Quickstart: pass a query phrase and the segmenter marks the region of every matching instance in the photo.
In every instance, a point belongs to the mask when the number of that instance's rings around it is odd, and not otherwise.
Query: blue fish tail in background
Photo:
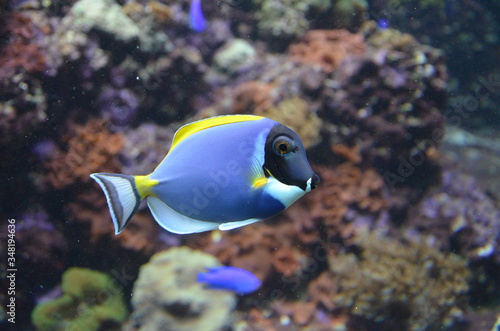
[[[198,32],[202,32],[205,28],[206,26],[205,19],[203,15],[201,3],[201,0],[192,0],[190,8],[189,17],[190,28],[194,31]]]
[[[197,280],[200,283],[205,283],[207,288],[211,289],[226,290],[242,295],[248,294],[257,290],[261,286],[261,282],[255,275],[248,271],[240,268],[225,266],[221,266],[208,269],[207,272],[198,273]]]

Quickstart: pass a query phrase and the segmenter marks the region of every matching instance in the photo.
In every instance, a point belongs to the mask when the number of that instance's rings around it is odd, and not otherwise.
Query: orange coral
[[[383,193],[384,185],[383,180],[374,169],[363,170],[350,163],[345,163],[333,170],[323,167],[319,169],[319,175],[322,179],[321,186],[310,194],[306,198],[310,206],[310,212],[313,218],[319,218],[327,229],[334,229],[340,233],[342,238],[347,238],[351,236],[355,230],[352,224],[340,224],[343,218],[350,207],[363,212],[374,214],[381,211],[388,205]]]
[[[235,87],[233,91],[232,104],[232,113],[258,113],[270,108],[274,105],[275,93],[273,84],[269,83],[254,81],[248,81],[250,82],[245,82]]]
[[[343,144],[336,144],[331,146],[331,149],[333,153],[343,157],[348,161],[353,163],[356,164],[360,164],[362,160],[362,158],[359,152],[359,150],[358,146],[356,146],[350,147]]]
[[[296,248],[292,246],[291,239],[284,230],[288,225],[284,223],[273,227],[263,223],[259,223],[249,227],[245,227],[236,231],[224,232],[221,233],[222,239],[214,242],[205,235],[195,235],[190,238],[188,245],[193,248],[201,249],[217,257],[220,262],[224,264],[242,268],[249,270],[261,279],[266,279],[277,273],[281,275],[288,276],[298,272],[301,267],[300,259],[303,258],[301,254]]]
[[[86,183],[90,182],[90,174],[94,172],[119,172],[120,169],[115,157],[121,149],[123,145],[123,139],[121,135],[111,133],[106,127],[104,120],[97,120],[93,119],[88,121],[85,125],[77,125],[71,122],[68,126],[72,128],[70,136],[65,139],[67,147],[67,151],[60,151],[56,156],[45,163],[45,167],[47,171],[46,180],[50,186],[57,189],[61,189],[77,182],[82,182]]]
[[[4,46],[0,53],[0,63],[2,63],[0,70],[0,77],[8,77],[13,74],[16,70],[20,68],[25,71],[31,73],[43,71],[46,67],[46,61],[43,48],[39,45],[35,43],[36,38],[36,34],[41,32],[47,34],[49,33],[48,27],[39,27],[34,24],[28,16],[15,12],[7,15],[4,28],[10,33],[8,42]]]
[[[384,182],[375,170],[371,169],[362,170],[359,166],[349,163],[345,163],[332,170],[326,167],[315,167],[316,173],[320,176],[321,182],[317,189],[308,194],[277,217],[279,221],[289,225],[281,230],[286,232],[287,236],[291,236],[302,244],[310,244],[320,241],[324,234],[328,238],[337,237],[348,240],[354,237],[357,233],[358,229],[355,224],[346,219],[348,211],[353,210],[361,214],[370,215],[377,215],[386,209],[388,203],[384,194]],[[335,253],[336,247],[328,244],[321,246],[331,254]]]
[[[363,55],[366,48],[362,34],[353,34],[345,30],[311,30],[306,33],[301,42],[290,45],[288,52],[291,59],[304,63],[310,63],[320,65],[324,72],[330,72],[339,66],[342,61],[347,57],[351,55]]]

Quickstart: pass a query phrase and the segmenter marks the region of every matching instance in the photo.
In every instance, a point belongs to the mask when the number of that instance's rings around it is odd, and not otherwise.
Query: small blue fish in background
[[[205,29],[206,25],[204,16],[202,11],[201,0],[192,0],[190,8],[189,17],[190,28],[194,31],[197,32],[201,32]]]
[[[262,284],[260,280],[255,275],[248,271],[240,268],[225,266],[218,267],[210,268],[205,272],[199,273],[196,280],[200,283],[206,283],[206,288],[211,289],[226,290],[234,292],[239,295],[243,295],[251,293],[259,289]]]
[[[382,18],[377,21],[378,25],[379,28],[382,29],[386,29],[388,28],[390,24],[389,25],[389,20],[385,18]]]

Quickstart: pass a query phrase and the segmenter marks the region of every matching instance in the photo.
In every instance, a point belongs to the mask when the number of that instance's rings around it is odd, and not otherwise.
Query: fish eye
[[[273,148],[275,153],[279,155],[284,155],[296,150],[293,145],[293,141],[289,138],[285,136],[279,136],[281,137],[277,137],[274,141]]]

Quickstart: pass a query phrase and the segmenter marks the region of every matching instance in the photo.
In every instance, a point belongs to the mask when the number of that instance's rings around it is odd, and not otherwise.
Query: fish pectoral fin
[[[230,230],[237,228],[260,221],[262,220],[260,219],[247,219],[247,220],[232,222],[223,223],[218,226],[219,230],[223,231]]]
[[[176,211],[155,196],[147,196],[147,203],[157,223],[165,229],[170,232],[178,234],[186,234],[202,232],[217,229],[218,223],[197,220],[184,215]]]
[[[251,187],[255,189],[260,188],[266,185],[268,179],[265,175],[262,165],[257,158],[254,157],[254,159],[249,170],[247,172],[247,177],[250,183]]]
[[[107,173],[95,173],[90,175],[101,187],[105,195],[115,229],[115,234],[119,234],[124,228],[130,220],[133,215],[137,212],[141,199],[137,192],[135,185],[135,180],[133,176]]]

